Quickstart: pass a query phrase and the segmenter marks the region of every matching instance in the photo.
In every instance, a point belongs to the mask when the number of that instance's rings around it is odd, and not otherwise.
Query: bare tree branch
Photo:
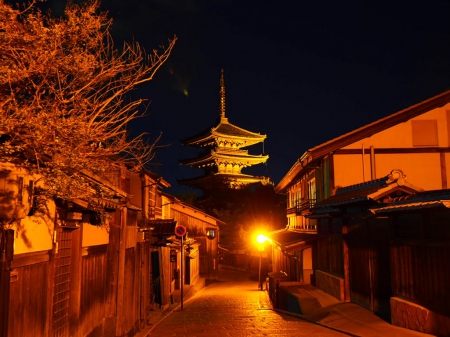
[[[28,9],[21,12],[0,1],[0,156],[10,161],[18,161],[26,166],[31,172],[41,175],[50,195],[68,199],[83,196],[92,192],[92,185],[79,174],[87,169],[101,177],[108,177],[110,172],[125,166],[140,169],[151,160],[160,135],[152,142],[147,142],[145,133],[130,139],[128,128],[131,121],[143,115],[140,109],[145,98],[130,100],[129,95],[138,85],[152,80],[156,72],[168,58],[175,44],[176,37],[169,40],[167,44],[147,55],[137,42],[124,43],[121,50],[116,50],[110,32],[112,21],[103,13],[98,13],[99,5],[98,0],[92,0],[81,5],[69,4],[66,9],[64,18],[57,19],[41,13],[33,0]]]

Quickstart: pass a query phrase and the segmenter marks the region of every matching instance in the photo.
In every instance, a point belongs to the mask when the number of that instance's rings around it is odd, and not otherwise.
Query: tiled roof
[[[383,196],[397,191],[405,197],[405,194],[410,195],[419,191],[420,189],[416,188],[405,182],[405,176],[401,170],[392,170],[390,174],[382,178],[363,183],[343,187],[339,187],[334,195],[324,200],[320,201],[315,204],[316,213],[323,212],[323,209],[356,203],[371,200],[376,201]]]
[[[388,174],[387,176],[374,180],[363,183],[356,184],[344,187],[339,187],[336,192],[336,195],[343,194],[353,193],[357,193],[360,191],[365,191],[375,189],[373,190],[378,190],[379,188],[387,186],[387,182],[388,182],[390,178]]]
[[[324,200],[319,201],[315,204],[315,208],[327,208],[346,204],[353,203],[360,201],[365,201],[370,200],[370,196],[374,193],[387,186],[388,177],[387,176],[380,179],[374,180],[368,182],[344,187],[340,187],[336,190],[336,194]]]
[[[363,201],[371,200],[370,196],[374,193],[379,191],[382,187],[371,186],[366,189],[361,189],[344,193],[337,194],[326,199],[318,202],[315,204],[315,208],[326,208]]]
[[[445,207],[450,208],[450,189],[445,189],[443,190],[438,190],[418,192],[412,195],[400,198],[397,200],[392,202],[387,205],[380,207],[372,208],[370,211],[377,214],[382,213],[389,213],[398,211],[413,210],[424,209],[438,207]]]
[[[439,207],[443,207],[450,208],[450,200],[438,200],[440,201],[417,202],[412,202],[400,204],[390,204],[387,206],[375,208],[369,210],[375,214],[390,213],[394,212],[414,210],[434,208]]]
[[[443,190],[439,190],[423,191],[419,192],[406,198],[404,202],[413,201],[420,201],[424,202],[427,201],[446,200],[450,200],[450,189],[441,189]],[[399,202],[403,202],[403,200],[399,200]]]
[[[236,126],[230,123],[220,123],[215,130],[215,132],[225,135],[238,137],[249,138],[265,138],[265,135],[260,135],[262,134],[258,133],[251,132]]]
[[[181,141],[184,144],[188,144],[191,142],[200,141],[204,139],[212,138],[214,133],[220,134],[224,136],[242,138],[252,139],[256,140],[260,139],[261,141],[265,139],[266,135],[249,131],[239,127],[233,124],[229,123],[227,118],[222,118],[217,124],[202,131],[195,135],[186,138]]]
[[[259,183],[266,184],[272,183],[269,177],[261,176],[256,176],[244,174],[230,174],[212,173],[205,176],[199,176],[185,179],[177,180],[179,184],[191,186],[203,185],[207,186],[216,182],[221,184],[232,181],[231,182],[235,181],[240,182],[247,184]]]
[[[256,163],[264,163],[270,157],[267,155],[251,155],[246,152],[240,151],[241,152],[236,151],[232,152],[231,151],[227,152],[221,151],[211,151],[211,153],[207,153],[193,158],[184,159],[180,160],[180,163],[186,165],[194,165],[197,163],[214,162],[218,158],[226,159],[232,162],[236,162],[251,163],[252,165]]]

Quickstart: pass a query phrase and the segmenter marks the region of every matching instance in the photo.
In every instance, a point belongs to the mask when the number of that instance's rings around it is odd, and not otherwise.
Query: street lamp
[[[263,290],[262,283],[261,266],[262,268],[262,251],[264,250],[264,246],[263,245],[265,241],[268,241],[268,238],[262,234],[259,234],[256,239],[259,244],[258,246],[259,254],[259,270],[258,275],[259,275],[258,279],[259,283],[259,289],[262,290]]]

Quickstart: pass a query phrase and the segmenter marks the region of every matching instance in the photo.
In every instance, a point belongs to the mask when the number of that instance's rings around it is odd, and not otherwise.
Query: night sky
[[[230,122],[251,131],[268,135],[265,143],[248,148],[251,154],[269,154],[267,165],[259,165],[252,170],[243,172],[271,176],[276,185],[297,159],[308,149],[335,137],[450,89],[450,4],[449,0],[407,1],[375,1],[371,0],[345,1],[328,0],[304,1],[200,0],[103,0],[102,7],[114,19],[113,33],[117,42],[134,39],[150,51],[177,34],[178,40],[168,61],[152,82],[141,87],[134,95],[151,99],[148,116],[133,125],[134,132],[146,131],[155,137],[162,131],[161,145],[173,144],[159,149],[151,169],[161,175],[173,185],[169,193],[175,194],[181,191],[176,180],[200,175],[202,171],[180,166],[178,160],[195,156],[197,150],[180,145],[180,139],[193,135],[213,125],[219,116],[219,91],[220,69],[224,68],[226,91],[226,112]],[[55,13],[65,2],[53,0],[52,5]]]

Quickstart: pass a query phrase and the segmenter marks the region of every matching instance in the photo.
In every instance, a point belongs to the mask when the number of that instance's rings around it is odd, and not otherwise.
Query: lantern
[[[5,221],[18,220],[27,216],[33,204],[33,198],[34,182],[33,178],[25,169],[10,163],[0,163],[0,219]]]

